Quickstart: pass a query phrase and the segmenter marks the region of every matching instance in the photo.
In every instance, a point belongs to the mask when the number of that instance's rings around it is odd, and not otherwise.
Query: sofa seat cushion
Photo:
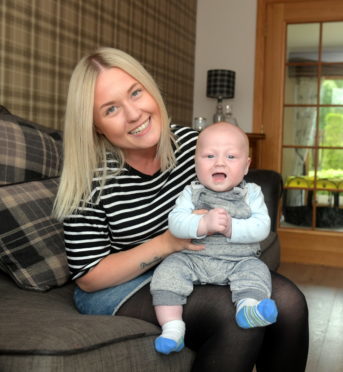
[[[1,310],[0,315],[0,334],[7,336],[0,338],[0,371],[16,371],[31,370],[37,372],[51,370],[64,372],[69,371],[172,371],[189,371],[194,354],[188,349],[170,356],[163,356],[154,350],[153,342],[161,330],[155,325],[138,319],[116,316],[88,315],[80,315],[74,307],[72,300],[74,284],[70,283],[60,288],[55,288],[48,292],[38,292],[24,291],[14,285],[4,274],[0,273]]]
[[[93,315],[81,315],[74,307],[72,301],[74,284],[70,283],[63,287],[44,293],[35,293],[18,289],[13,294],[13,285],[9,288],[2,280],[0,285],[2,297],[3,310],[0,315],[2,319],[0,323],[1,333],[8,335],[0,340],[0,352],[15,355],[23,355],[27,354],[46,355],[74,354],[96,349],[102,346],[132,338],[137,338],[149,335],[158,335],[158,328],[150,324],[137,319],[115,316]],[[16,309],[14,314],[9,310]]]
[[[62,224],[50,216],[58,185],[60,179],[54,178],[0,187],[0,268],[5,271],[13,278],[17,285],[23,288],[40,291],[45,291],[64,284],[69,280],[69,272],[64,245]]]

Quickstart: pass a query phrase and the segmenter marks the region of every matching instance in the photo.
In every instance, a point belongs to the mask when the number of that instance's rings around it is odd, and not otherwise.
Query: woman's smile
[[[142,135],[146,133],[145,129],[150,128],[150,118],[147,120],[142,124],[138,127],[134,129],[129,132],[132,135]]]

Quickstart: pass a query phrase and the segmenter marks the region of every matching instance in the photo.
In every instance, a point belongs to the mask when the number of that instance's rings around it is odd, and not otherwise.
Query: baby
[[[169,230],[177,238],[192,239],[194,243],[204,246],[203,250],[184,250],[168,256],[155,270],[151,284],[151,292],[157,318],[162,328],[162,335],[155,340],[155,350],[164,354],[180,351],[184,346],[185,324],[182,319],[183,307],[192,291],[194,285],[212,284],[221,285],[229,285],[232,292],[232,299],[236,307],[236,323],[243,328],[248,328],[266,326],[275,322],[277,317],[276,303],[271,298],[271,281],[269,269],[259,258],[260,252],[259,242],[266,238],[270,231],[270,219],[261,189],[257,184],[245,182],[244,177],[248,171],[250,163],[248,137],[238,126],[223,122],[214,124],[204,129],[199,135],[195,156],[196,173],[198,180],[185,188],[176,201],[175,207],[169,215]]]

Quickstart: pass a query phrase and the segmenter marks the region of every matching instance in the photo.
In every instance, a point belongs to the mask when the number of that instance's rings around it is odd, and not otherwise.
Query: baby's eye
[[[209,154],[208,153],[207,158],[211,159],[215,157],[213,156],[215,155]]]
[[[113,105],[114,106],[111,106],[106,110],[105,115],[109,115],[113,113],[117,110],[117,107]]]
[[[227,158],[229,159],[233,159],[236,157],[233,155],[228,155]]]

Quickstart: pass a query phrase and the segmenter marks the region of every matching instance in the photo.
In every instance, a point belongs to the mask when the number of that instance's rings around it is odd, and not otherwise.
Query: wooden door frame
[[[258,133],[264,133],[264,128],[262,120],[263,94],[264,80],[265,47],[266,49],[266,33],[267,5],[274,3],[279,3],[281,4],[293,2],[299,2],[299,0],[257,0],[256,36],[255,45],[256,49],[255,56],[255,66],[254,89],[254,97],[253,120],[253,132]],[[314,0],[301,0],[303,2]]]
[[[278,68],[284,64],[285,56],[285,51],[283,46],[272,40],[284,40],[285,36],[279,33],[286,33],[286,27],[283,27],[287,18],[293,22],[302,23],[316,21],[308,11],[307,3],[311,3],[311,7],[322,7],[323,0],[258,0],[257,9],[256,40],[254,95],[253,120],[253,133],[265,133],[265,139],[261,145],[261,168],[272,169],[281,173],[282,161],[281,157],[282,133],[281,125],[275,125],[275,123],[282,123],[282,110],[272,107],[283,107],[283,94],[280,90],[280,84],[284,85],[283,68]],[[343,267],[342,233],[327,231],[280,228],[278,230],[281,243],[281,260],[287,262],[297,262],[313,264]],[[328,21],[343,20],[339,13],[335,11],[334,0],[325,0],[326,9],[320,13],[320,21]],[[287,12],[287,7],[291,2],[297,8],[297,19],[292,15],[289,19]],[[277,26],[273,33],[268,35],[268,27],[280,24],[282,18],[282,26]],[[276,62],[268,65],[269,53],[274,53]],[[273,71],[273,81],[265,71]],[[273,18],[269,13],[273,8]],[[275,85],[276,89],[270,89]],[[266,25],[268,20],[270,24]]]
[[[257,0],[257,18],[256,22],[255,59],[254,91],[253,98],[254,105],[253,110],[253,133],[265,133],[266,129],[263,122],[263,106],[265,90],[265,79],[266,77],[264,72],[266,48],[267,26],[266,22],[267,18],[267,7],[271,4],[280,4],[280,5],[292,3],[296,3],[300,6],[306,6],[306,3],[312,3],[316,2],[320,3],[324,0]],[[306,14],[302,14],[299,18],[299,22],[307,22]],[[332,14],[326,20],[334,20]],[[326,0],[327,4],[331,0]],[[338,15],[336,19],[340,19]]]

